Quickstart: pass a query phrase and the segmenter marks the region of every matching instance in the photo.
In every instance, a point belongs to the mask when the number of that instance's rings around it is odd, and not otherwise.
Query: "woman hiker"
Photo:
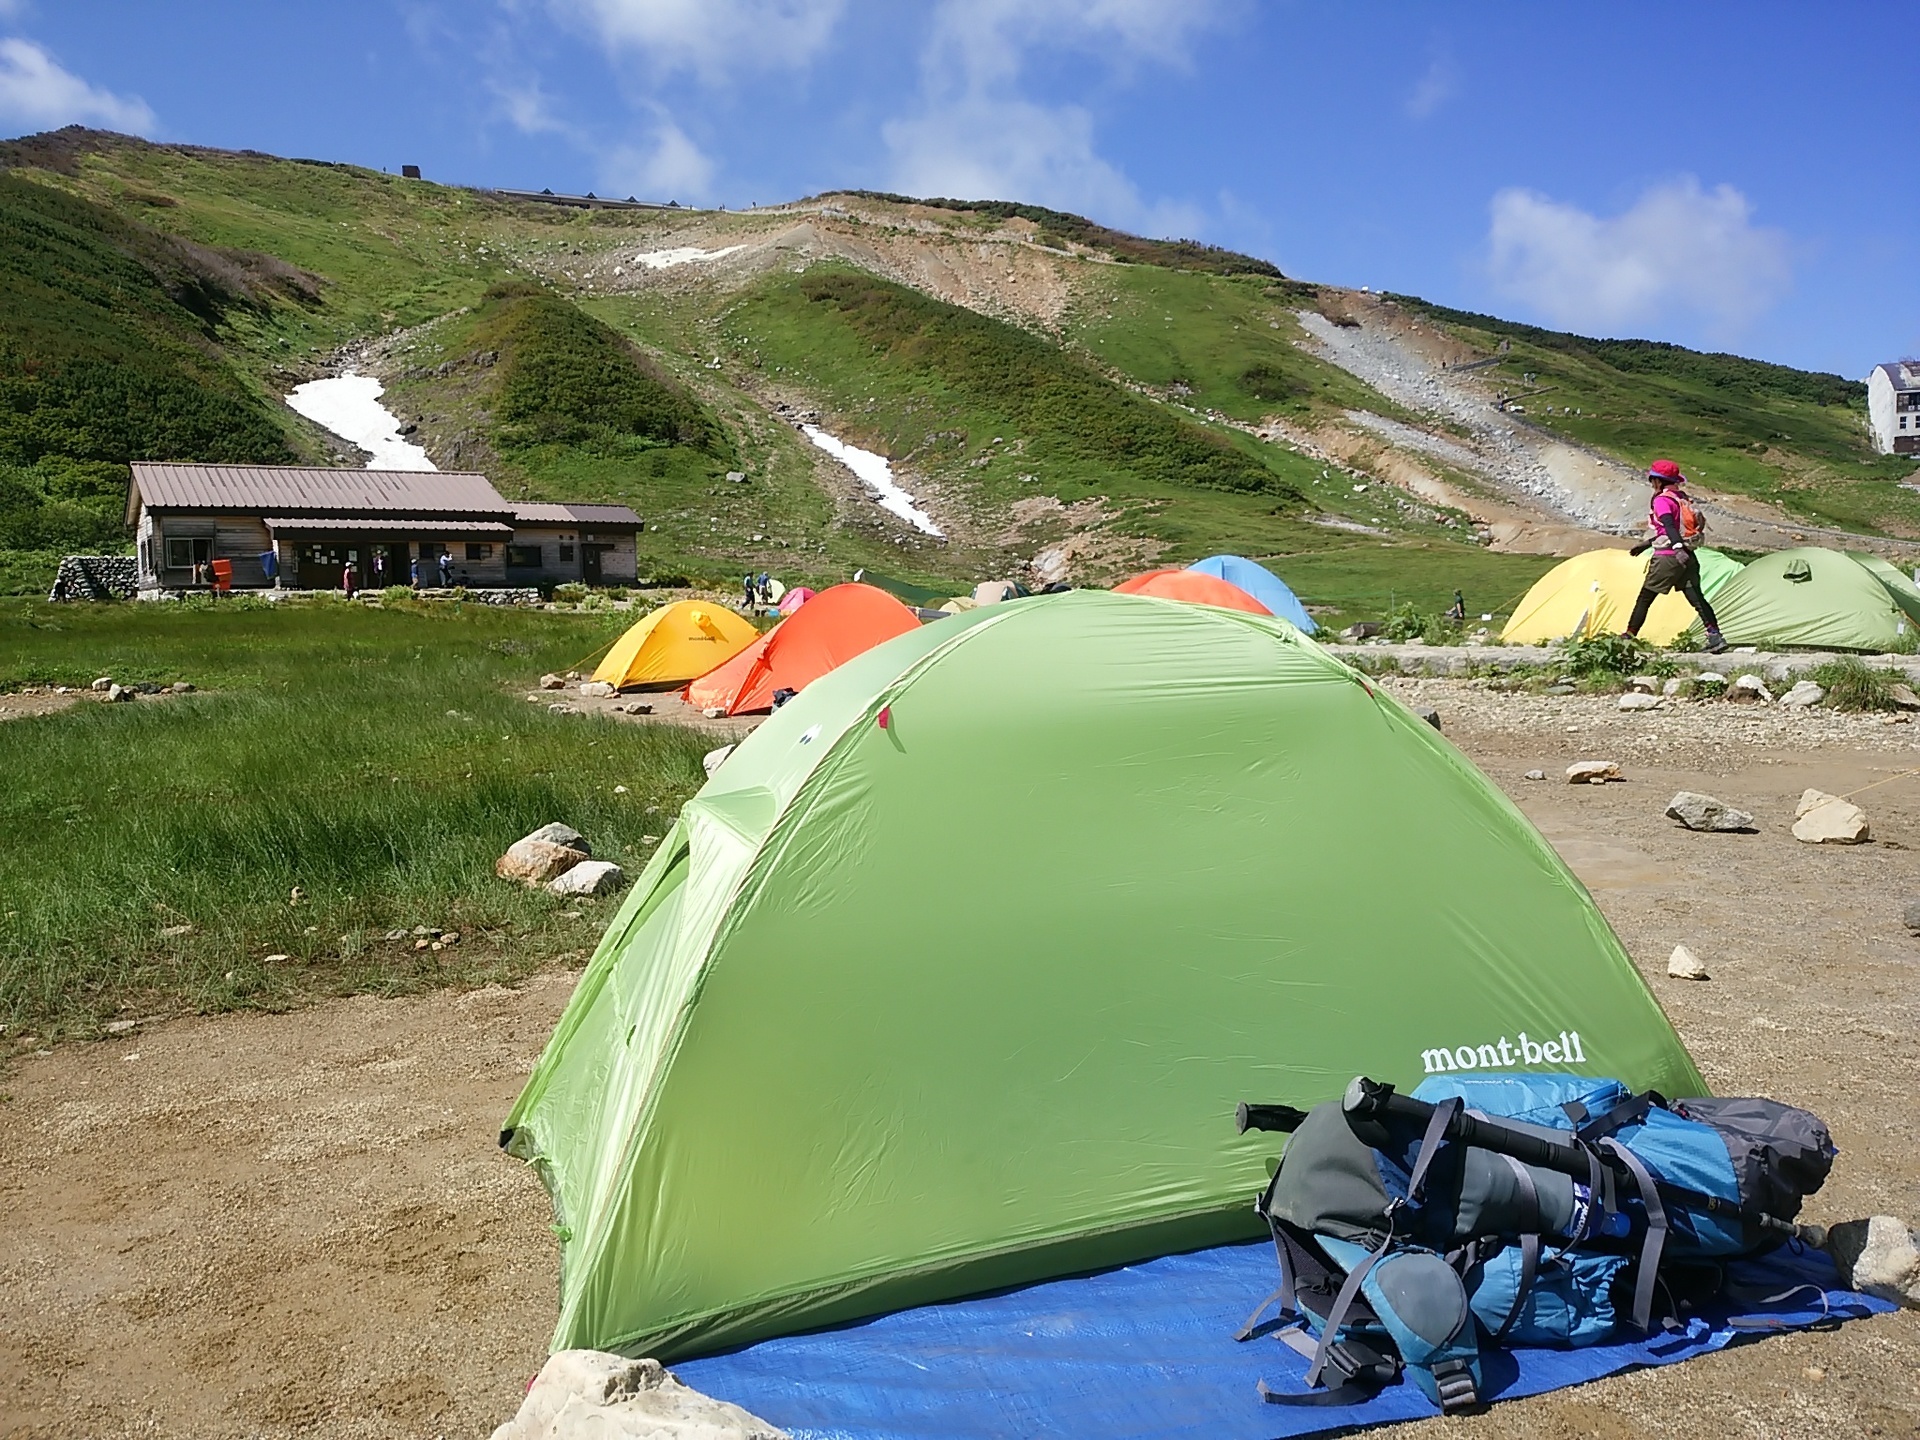
[[[1630,638],[1636,638],[1656,597],[1678,588],[1698,615],[1704,627],[1707,653],[1718,654],[1729,648],[1721,634],[1716,617],[1701,588],[1701,570],[1692,548],[1702,524],[1681,490],[1685,478],[1675,461],[1659,458],[1649,468],[1647,479],[1653,488],[1649,518],[1652,538],[1631,549],[1636,556],[1652,548],[1647,574],[1624,633]]]

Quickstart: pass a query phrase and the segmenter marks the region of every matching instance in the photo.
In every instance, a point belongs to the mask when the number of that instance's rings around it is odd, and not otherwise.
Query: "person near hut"
[[[358,587],[358,568],[357,561],[350,557],[345,562],[342,568],[342,576],[341,587],[347,599],[352,599]]]
[[[452,563],[450,552],[442,549],[437,558],[437,566],[440,588],[450,588],[451,582]]]

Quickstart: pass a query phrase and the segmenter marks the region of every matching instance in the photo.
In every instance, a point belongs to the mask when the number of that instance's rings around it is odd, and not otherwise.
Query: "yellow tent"
[[[651,612],[621,635],[591,677],[620,687],[679,684],[696,678],[721,665],[759,638],[759,632],[746,620],[721,605],[696,601],[679,601]]]
[[[1500,635],[1504,643],[1537,644],[1568,637],[1624,632],[1645,577],[1649,557],[1632,555],[1621,549],[1600,549],[1572,557],[1549,571],[1526,594]],[[1655,645],[1669,645],[1694,623],[1696,616],[1686,599],[1675,591],[1655,599],[1640,637]],[[1715,550],[1699,549],[1703,589],[1708,598],[1741,567]]]

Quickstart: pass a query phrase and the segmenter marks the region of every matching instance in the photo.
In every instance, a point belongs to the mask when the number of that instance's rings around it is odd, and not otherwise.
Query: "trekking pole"
[[[1619,1176],[1626,1168],[1605,1152],[1571,1138],[1564,1142],[1460,1111],[1455,1113],[1445,1129],[1443,1138],[1496,1153],[1582,1181],[1589,1179],[1596,1159]],[[1794,1239],[1816,1249],[1826,1246],[1826,1227],[1797,1224],[1720,1198],[1656,1179],[1655,1188],[1660,1197],[1683,1206],[1743,1221],[1781,1239]],[[1369,1121],[1397,1120],[1420,1128],[1430,1123],[1436,1106],[1395,1092],[1393,1085],[1358,1076],[1346,1090],[1341,1106],[1350,1120]]]

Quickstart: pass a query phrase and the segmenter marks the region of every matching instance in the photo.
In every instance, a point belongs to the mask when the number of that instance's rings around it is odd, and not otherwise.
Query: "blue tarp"
[[[1263,604],[1273,614],[1289,622],[1307,634],[1315,633],[1318,627],[1289,587],[1277,576],[1256,562],[1239,556],[1221,554],[1199,561],[1186,568],[1223,579],[1245,591]]]
[[[805,1440],[999,1440],[1006,1436],[1258,1440],[1430,1417],[1436,1409],[1409,1383],[1391,1387],[1363,1406],[1301,1409],[1261,1403],[1257,1381],[1279,1391],[1301,1391],[1306,1361],[1270,1336],[1237,1345],[1230,1337],[1276,1280],[1272,1247],[1258,1244],[1223,1247],[988,1296],[904,1311],[838,1329],[771,1340],[728,1354],[673,1365],[684,1383],[737,1404]],[[1530,1350],[1488,1357],[1486,1384],[1495,1399],[1523,1396],[1581,1383],[1628,1368],[1672,1364],[1747,1337],[1718,1314],[1693,1320],[1686,1331],[1575,1351]],[[1894,1307],[1839,1289],[1831,1262],[1819,1252],[1782,1253],[1735,1267],[1737,1280],[1770,1296],[1807,1283],[1825,1292],[1823,1303],[1804,1290],[1771,1314],[1784,1327],[1877,1313]]]

